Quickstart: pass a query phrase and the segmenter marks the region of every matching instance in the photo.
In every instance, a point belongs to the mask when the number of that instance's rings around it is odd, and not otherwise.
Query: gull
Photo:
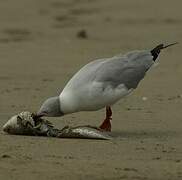
[[[129,52],[123,55],[117,55],[110,58],[99,59],[91,62],[82,67],[68,82],[62,91],[59,96],[53,97],[48,98],[42,105],[36,115],[38,117],[46,116],[51,117],[56,117],[61,116],[72,113],[83,111],[95,111],[106,107],[106,116],[99,128],[104,131],[111,131],[111,127],[112,113],[111,106],[119,100],[129,94],[135,89],[136,89],[139,83],[144,77],[149,69],[155,64],[158,57],[161,51],[161,50],[178,43],[167,44],[169,45],[160,44],[151,50],[137,50]]]

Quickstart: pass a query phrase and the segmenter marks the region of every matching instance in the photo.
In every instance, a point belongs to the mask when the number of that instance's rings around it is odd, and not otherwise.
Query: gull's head
[[[60,100],[58,96],[57,97],[53,97],[49,98],[46,100],[45,100],[40,109],[37,113],[36,116],[40,117],[43,116],[54,117],[63,116],[63,112],[61,111]]]

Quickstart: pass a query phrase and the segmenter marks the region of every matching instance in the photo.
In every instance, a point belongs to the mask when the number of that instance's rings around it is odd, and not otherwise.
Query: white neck
[[[78,105],[73,95],[71,94],[73,93],[66,92],[62,92],[59,97],[61,105],[61,110],[64,114],[68,114],[73,113],[79,111],[77,108],[77,104]]]

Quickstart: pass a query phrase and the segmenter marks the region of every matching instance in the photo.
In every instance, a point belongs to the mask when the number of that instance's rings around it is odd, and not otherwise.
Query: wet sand
[[[135,49],[150,49],[162,42],[182,42],[182,17],[181,10],[182,2],[177,0],[166,0],[152,1],[140,0],[136,1],[130,0],[125,1],[115,0],[64,0],[60,1],[42,0],[22,0],[8,1],[0,1],[0,120],[0,127],[13,115],[24,110],[35,112],[47,97],[55,96],[77,70],[85,64],[97,58],[109,57]],[[94,179],[99,180],[122,179],[151,180],[182,179],[182,121],[181,117],[182,99],[182,86],[181,79],[182,75],[181,44],[175,47],[167,49],[160,56],[160,65],[150,71],[134,93],[116,104],[113,108],[113,130],[114,140],[110,141],[47,138],[43,137],[11,136],[0,133],[0,179],[12,180],[61,179]],[[104,117],[104,110],[94,112],[84,112],[73,114],[60,118],[49,118],[58,128],[67,125],[99,125]]]

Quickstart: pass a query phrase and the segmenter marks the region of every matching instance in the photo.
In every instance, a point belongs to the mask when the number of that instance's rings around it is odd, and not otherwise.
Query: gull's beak
[[[164,49],[171,46],[178,44],[180,43],[176,42],[174,43],[168,44],[164,46],[163,44],[162,50],[163,49]]]
[[[33,118],[40,118],[47,115],[46,113],[38,111],[37,113],[33,113],[32,117],[33,115]]]

